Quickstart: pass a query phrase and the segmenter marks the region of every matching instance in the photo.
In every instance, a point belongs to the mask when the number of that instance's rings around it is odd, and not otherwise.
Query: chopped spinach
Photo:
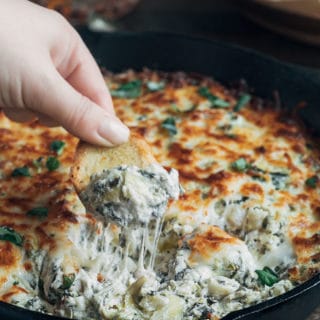
[[[123,215],[121,209],[120,211],[121,204],[114,202],[107,202],[102,204],[96,208],[96,212],[100,214],[110,220],[118,224],[118,225],[125,226],[128,224],[129,218],[131,222],[132,218],[132,217],[125,216]]]
[[[234,108],[233,110],[236,112],[238,112],[239,111],[249,103],[251,99],[251,95],[249,94],[242,94],[237,102],[237,103]]]
[[[126,98],[130,99],[139,97],[141,94],[142,83],[141,80],[136,80],[120,85],[117,89],[109,91],[111,92],[112,97],[122,98]]]
[[[61,155],[65,146],[65,142],[60,140],[55,140],[51,142],[50,146],[50,150],[51,150],[55,152],[59,155]]]
[[[70,288],[72,285],[75,279],[75,274],[73,273],[68,275],[63,275],[63,282],[61,288],[61,289],[66,290],[70,289]]]
[[[271,177],[272,181],[273,184],[276,190],[284,189],[286,185],[288,177],[288,175],[287,173],[277,172],[270,172]]]
[[[48,216],[48,208],[42,207],[36,207],[32,209],[27,212],[27,215],[31,216],[46,217]]]
[[[230,203],[236,204],[240,204],[250,199],[250,198],[246,196],[242,196],[240,199],[231,201]]]
[[[256,181],[265,182],[266,182],[266,180],[263,176],[257,175],[251,175],[251,178]]]
[[[175,118],[171,117],[168,117],[162,122],[161,127],[167,130],[170,134],[170,135],[174,135],[177,134],[178,131],[177,130]]]
[[[262,182],[266,182],[266,180],[264,176],[263,175],[267,173],[266,171],[254,165],[251,165],[248,172],[253,180],[259,181]]]
[[[60,164],[59,160],[55,157],[48,157],[47,161],[46,162],[46,166],[49,171],[53,171],[59,168]]]
[[[235,161],[231,164],[231,168],[236,171],[240,172],[244,172],[248,169],[250,168],[250,164],[247,162],[245,158],[239,158],[239,159]]]
[[[222,215],[225,210],[226,205],[227,205],[226,201],[224,199],[220,199],[215,203],[214,208],[216,213],[220,215]]]
[[[211,108],[225,108],[230,106],[230,104],[229,102],[217,97],[210,92],[209,88],[205,87],[200,87],[198,91],[198,94],[208,99],[211,104]]]
[[[306,186],[307,186],[311,188],[316,188],[317,186],[317,184],[319,180],[318,176],[315,175],[307,179],[306,180],[305,182]]]
[[[158,82],[152,81],[148,81],[146,84],[147,87],[149,91],[153,92],[155,91],[159,91],[165,88],[165,82],[163,81]]]
[[[23,167],[19,167],[14,169],[11,174],[12,177],[18,177],[22,176],[29,177],[31,176],[29,170],[29,168],[25,166]]]
[[[261,283],[270,287],[276,283],[280,280],[278,276],[272,269],[268,267],[264,267],[263,270],[258,270],[254,271],[256,272]]]
[[[22,246],[23,241],[23,237],[13,229],[6,226],[0,226],[0,240],[8,241],[18,246]]]

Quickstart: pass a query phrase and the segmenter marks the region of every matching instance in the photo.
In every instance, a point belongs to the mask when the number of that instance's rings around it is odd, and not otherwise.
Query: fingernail
[[[107,117],[100,125],[98,132],[99,136],[106,141],[106,145],[115,145],[123,143],[127,141],[129,137],[130,133],[128,128],[121,122],[117,118]]]

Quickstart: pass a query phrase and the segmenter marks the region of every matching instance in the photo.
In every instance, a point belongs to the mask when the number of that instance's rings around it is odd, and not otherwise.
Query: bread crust
[[[150,147],[140,135],[136,133],[131,133],[129,141],[123,144],[113,147],[103,147],[95,146],[81,140],[78,145],[75,153],[73,166],[71,168],[71,179],[77,191],[80,192],[86,188],[90,181],[90,177],[94,174],[100,174],[103,170],[125,165],[133,165],[142,168],[146,167],[151,164],[156,162],[156,161],[152,154]]]

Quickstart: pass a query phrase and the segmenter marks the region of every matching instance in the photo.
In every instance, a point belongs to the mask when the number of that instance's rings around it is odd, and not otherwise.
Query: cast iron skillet
[[[139,70],[145,66],[151,68],[166,71],[176,71],[180,70],[200,73],[212,76],[226,84],[233,80],[246,79],[250,86],[254,87],[256,94],[266,98],[271,97],[274,90],[278,90],[285,107],[292,108],[301,101],[306,101],[309,106],[301,111],[301,115],[306,122],[320,132],[320,72],[282,63],[246,49],[207,40],[178,35],[154,33],[140,33],[136,34],[122,33],[116,34],[94,33],[84,29],[79,31],[100,64],[115,72],[131,68]],[[226,316],[222,320],[251,320],[255,319],[264,320],[304,320],[320,303],[320,273],[300,286],[285,294],[249,308],[234,312]],[[0,303],[0,320],[44,320],[63,319],[30,311],[4,303]]]

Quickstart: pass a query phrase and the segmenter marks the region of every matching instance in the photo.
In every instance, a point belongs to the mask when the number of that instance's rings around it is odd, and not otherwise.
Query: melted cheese
[[[103,216],[107,222],[112,222],[124,227],[133,226],[146,225],[156,218],[162,218],[167,206],[169,199],[178,199],[179,195],[179,184],[177,171],[173,169],[169,173],[163,168],[157,164],[153,164],[143,170],[133,166],[124,166],[106,170],[98,175],[93,176],[88,186],[82,193],[82,200],[87,204],[89,209]]]
[[[320,217],[319,182],[319,155],[316,142],[310,138],[298,121],[272,107],[271,103],[254,97],[238,111],[234,110],[243,92],[235,89],[228,89],[208,78],[186,76],[184,73],[166,74],[146,70],[140,73],[129,71],[124,74],[106,76],[106,82],[111,89],[118,90],[119,84],[138,79],[142,81],[141,95],[134,99],[115,98],[114,102],[117,113],[126,124],[144,136],[160,164],[178,170],[184,193],[179,200],[169,204],[162,221],[151,222],[147,233],[135,229],[126,235],[126,242],[121,235],[121,228],[115,224],[106,225],[91,213],[85,211],[70,182],[68,174],[77,140],[61,129],[48,129],[36,123],[16,124],[0,115],[0,202],[1,206],[0,225],[11,228],[24,237],[22,246],[0,239],[0,299],[29,309],[79,319],[181,319],[186,320],[217,319],[231,312],[260,302],[288,291],[298,283],[308,279],[320,270],[319,247]],[[277,275],[279,281],[270,286],[263,284],[255,271],[270,267]],[[50,143],[55,140],[66,141],[66,147],[60,156],[50,149]],[[57,171],[49,171],[45,164],[49,156],[57,157],[61,164]],[[26,213],[36,207],[48,207],[48,216],[31,216]],[[14,169],[28,166],[31,177],[11,176]],[[154,92],[155,82],[165,84],[163,89]],[[158,253],[154,258],[151,254],[159,238]],[[153,82],[153,92],[147,86],[148,80]],[[224,107],[211,107],[218,100]],[[240,160],[240,168],[233,164]]]

